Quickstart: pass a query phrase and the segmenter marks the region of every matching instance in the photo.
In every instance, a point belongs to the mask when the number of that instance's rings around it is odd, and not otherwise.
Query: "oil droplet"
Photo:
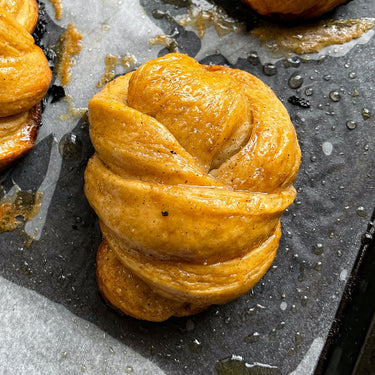
[[[321,55],[318,59],[317,62],[318,64],[322,64],[326,59],[326,56],[325,55]]]
[[[315,270],[319,272],[322,270],[322,262],[318,261],[320,262],[316,262],[313,267],[314,269]]]
[[[357,77],[357,74],[354,72],[350,72],[348,76],[349,76],[350,79],[353,79]]]
[[[335,90],[333,92],[332,90],[329,94],[330,99],[334,102],[339,102],[341,98],[341,96],[339,92]]]
[[[59,151],[64,160],[80,160],[82,155],[82,150],[83,146],[81,141],[76,134],[72,133],[68,133],[63,136],[59,144]]]
[[[310,158],[311,163],[312,162],[316,162],[317,159],[316,156],[312,155]]]
[[[192,351],[190,352],[196,353],[200,353],[202,349],[201,343],[198,339],[194,339],[194,341],[189,344],[189,349]]]
[[[268,63],[263,66],[263,70],[264,74],[268,76],[272,76],[276,74],[277,73],[277,69],[275,65],[271,63]]]
[[[271,341],[274,340],[275,340],[276,336],[276,328],[274,328],[269,332],[268,336],[270,341],[271,339]]]
[[[352,121],[347,121],[346,123],[346,127],[350,130],[354,130],[357,126],[356,122]]]
[[[241,356],[232,355],[231,357],[225,358],[218,361],[215,366],[218,375],[236,375],[240,374],[247,375],[281,375],[278,367],[266,364],[258,363],[250,364],[245,362]]]
[[[296,332],[295,337],[295,346],[297,347],[301,345],[302,341],[302,337],[300,332]]]
[[[323,152],[326,156],[330,156],[331,155],[333,150],[333,146],[331,142],[325,142],[322,144],[322,148]]]
[[[370,109],[364,108],[362,110],[362,116],[365,121],[369,119],[371,116],[371,114],[369,110]]]
[[[257,332],[255,332],[251,334],[244,338],[244,342],[247,343],[252,343],[256,342],[260,340],[260,334]]]
[[[358,97],[360,95],[358,89],[356,88],[354,88],[352,92],[349,94],[353,97]]]
[[[363,245],[367,245],[371,243],[373,239],[373,235],[370,233],[367,232],[365,233],[361,236],[361,242]]]
[[[356,212],[358,216],[365,218],[367,217],[367,213],[364,207],[362,206],[361,206],[357,208]]]
[[[345,281],[347,277],[348,273],[349,272],[345,269],[343,269],[340,274],[339,279],[340,277],[340,281]]]
[[[323,245],[320,243],[318,243],[313,247],[312,252],[316,255],[322,255],[323,253]]]
[[[308,96],[314,95],[313,94],[313,89],[312,88],[308,88],[305,90],[305,94]]]
[[[332,77],[330,76],[332,75],[326,74],[328,75],[324,75],[323,78],[325,81],[330,81]]]
[[[300,74],[296,73],[297,74],[294,74],[290,77],[288,83],[290,88],[291,87],[292,89],[296,89],[302,86],[303,82],[304,81],[302,76]]]
[[[247,58],[250,63],[255,66],[256,65],[258,65],[260,61],[259,58],[258,53],[254,51],[251,51],[248,56],[248,58]]]
[[[286,61],[285,59],[284,66],[287,67],[291,67],[298,68],[300,66],[301,62],[301,60],[296,56],[291,56],[293,57],[289,57]]]

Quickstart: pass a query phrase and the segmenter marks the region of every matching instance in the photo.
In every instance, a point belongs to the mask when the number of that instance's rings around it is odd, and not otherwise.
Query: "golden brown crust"
[[[41,117],[41,107],[39,103],[45,95],[49,86],[52,74],[48,62],[41,49],[35,45],[34,40],[30,33],[34,30],[38,17],[38,7],[35,0],[0,0],[0,127],[0,171],[9,166],[13,161],[22,156],[32,148],[35,142]]]
[[[198,310],[212,304],[225,303],[245,293],[255,285],[270,266],[275,256],[281,234],[279,217],[294,199],[296,192],[291,184],[296,176],[300,161],[300,152],[294,128],[283,105],[266,85],[249,73],[220,66],[202,66],[190,57],[180,54],[171,54],[144,64],[137,71],[118,78],[104,87],[89,103],[90,134],[96,152],[89,162],[85,174],[85,194],[98,215],[106,247],[117,260],[104,267],[103,262],[98,262],[99,283],[101,290],[112,305],[139,319],[162,320],[171,315],[182,315],[177,306],[196,306]],[[142,306],[155,296],[157,304],[146,313]],[[116,284],[128,290],[119,297],[116,292]],[[121,273],[129,275],[136,284],[126,282]]]
[[[3,15],[5,11],[10,17],[12,17],[23,27],[31,34],[33,32],[38,20],[38,5],[36,0],[0,0],[0,8]]]
[[[126,314],[139,319],[158,322],[166,320],[173,315],[178,316],[185,316],[197,313],[204,309],[204,307],[197,307],[187,303],[183,303],[165,298],[154,292],[149,286],[136,276],[127,268],[122,265],[106,241],[103,241],[99,247],[97,255],[97,279],[99,290],[109,305]]]
[[[41,105],[38,104],[29,110],[20,114],[7,117],[0,117],[0,171],[1,171],[8,167],[17,159],[24,155],[33,148],[37,137],[37,132],[40,125],[41,115]]]
[[[251,7],[260,14],[272,17],[275,17],[286,20],[301,19],[315,18],[334,9],[336,7],[342,4],[346,3],[351,0],[241,0],[247,5]]]
[[[52,73],[49,67],[48,62],[41,49],[35,45],[34,40],[24,27],[23,27],[9,15],[2,14],[0,18],[0,60],[0,117],[10,116],[27,110],[39,103],[46,93],[50,82]]]

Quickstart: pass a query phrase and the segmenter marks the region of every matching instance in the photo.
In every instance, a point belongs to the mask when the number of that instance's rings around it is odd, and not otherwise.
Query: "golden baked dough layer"
[[[270,266],[276,253],[280,236],[280,215],[293,202],[296,193],[292,185],[300,165],[300,152],[294,128],[284,107],[269,87],[249,73],[221,66],[204,66],[184,54],[170,54],[143,64],[137,71],[118,78],[105,86],[89,103],[90,134],[96,152],[89,162],[85,174],[85,194],[98,216],[105,241],[99,249],[97,275],[99,287],[105,298],[115,307],[136,318],[157,321],[165,320],[172,315],[180,316],[197,312],[213,304],[225,303],[245,293],[254,286]]]
[[[1,171],[10,166],[13,161],[24,155],[33,148],[37,137],[37,132],[40,124],[41,116],[41,105],[39,104],[28,110],[16,115],[5,117],[0,117],[0,171]]]
[[[42,50],[34,44],[34,40],[30,33],[34,30],[38,17],[38,8],[35,0],[0,0],[0,170],[10,165],[12,161],[26,153],[34,144],[40,122],[40,108],[39,103],[47,92],[51,79],[52,74],[47,60]]]
[[[242,0],[243,2],[251,7],[260,14],[270,16],[275,16],[286,19],[307,18],[315,18],[334,9],[337,6],[348,2],[350,0]]]
[[[41,101],[47,91],[51,78],[51,71],[49,67],[48,62],[43,52],[39,47],[35,45],[34,40],[30,33],[13,18],[6,14],[2,14],[0,18],[0,117],[13,115],[29,109]]]
[[[0,0],[0,6],[1,14],[6,13],[13,18],[30,33],[33,32],[38,20],[38,6],[36,0]]]

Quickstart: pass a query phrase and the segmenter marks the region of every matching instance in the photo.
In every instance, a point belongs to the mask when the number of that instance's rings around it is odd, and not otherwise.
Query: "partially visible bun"
[[[35,0],[0,0],[0,126],[0,170],[9,166],[14,160],[23,155],[33,147],[37,134],[37,130],[40,124],[41,114],[40,102],[48,90],[52,75],[48,62],[43,52],[35,43],[31,33],[34,29],[38,18],[38,7]]]
[[[10,166],[13,162],[15,160],[21,157],[33,148],[37,137],[37,132],[40,125],[41,117],[41,105],[38,104],[28,110],[16,115],[5,117],[0,117],[0,171],[1,171]]]
[[[300,18],[302,19],[315,18],[334,9],[336,7],[349,1],[350,0],[241,0],[247,5],[248,5],[260,14],[267,16],[281,18],[279,19],[291,20]]]

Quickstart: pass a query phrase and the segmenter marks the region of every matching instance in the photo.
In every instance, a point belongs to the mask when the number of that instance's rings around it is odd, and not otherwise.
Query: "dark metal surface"
[[[349,279],[346,286],[342,300],[339,306],[326,343],[317,366],[315,374],[350,375],[375,374],[375,351],[374,333],[375,301],[374,297],[375,293],[375,209],[366,230],[361,239],[362,244]]]
[[[233,355],[237,373],[257,373],[288,374],[297,368],[311,347],[326,340],[346,285],[347,277],[354,265],[361,245],[361,238],[374,207],[375,187],[374,169],[375,141],[374,77],[375,59],[375,37],[366,44],[356,46],[342,58],[327,57],[318,61],[303,59],[298,67],[286,67],[284,59],[276,63],[277,73],[273,76],[264,75],[262,64],[253,65],[246,59],[240,59],[232,66],[246,70],[265,81],[286,105],[297,131],[303,155],[301,168],[295,185],[298,191],[297,199],[283,217],[283,235],[273,267],[253,290],[241,298],[223,306],[213,306],[206,311],[190,318],[172,319],[160,324],[142,322],[116,313],[104,304],[98,293],[95,280],[95,254],[101,239],[96,217],[83,195],[83,173],[88,159],[93,151],[89,138],[87,119],[81,118],[73,132],[82,147],[78,157],[64,159],[60,175],[49,210],[41,238],[25,248],[21,229],[0,234],[0,275],[18,284],[34,290],[65,307],[75,314],[95,324],[103,330],[158,364],[168,374],[198,374],[221,373],[226,360]],[[52,134],[1,177],[3,189],[7,192],[15,182],[24,190],[37,190],[46,172],[53,138]],[[165,1],[140,0],[147,15],[168,34],[177,26],[166,19],[155,19],[151,13],[155,8],[177,13],[180,9]],[[367,1],[356,0],[338,10],[333,16],[354,17],[375,16],[375,3]],[[182,52],[195,56],[201,47],[201,42],[194,32],[180,30],[178,41]],[[303,89],[295,90],[287,86],[290,75],[300,72],[304,80]],[[309,100],[310,108],[302,108],[287,102],[292,94]],[[221,54],[204,57],[203,63],[230,64]],[[340,91],[341,99],[337,102],[330,100],[329,93],[334,90]],[[323,152],[325,141],[334,146],[330,155]],[[373,115],[365,121],[362,115],[363,108],[368,108]],[[230,0],[220,4],[229,11],[234,9]],[[249,364],[260,363],[269,367],[243,367],[244,362]],[[354,130],[347,129],[346,121],[354,121],[357,125]],[[305,90],[312,87],[313,94],[307,98]],[[233,14],[243,13],[244,7],[240,6]],[[255,23],[252,17],[249,28]],[[353,95],[356,89],[360,95]]]

